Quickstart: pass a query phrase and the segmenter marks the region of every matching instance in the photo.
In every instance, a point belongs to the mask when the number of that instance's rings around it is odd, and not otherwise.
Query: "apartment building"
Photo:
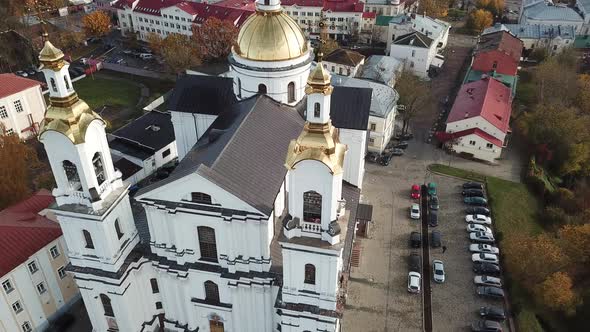
[[[25,78],[9,73],[5,74],[0,74],[0,122],[3,126],[7,134],[13,134],[17,135],[22,139],[28,139],[36,136],[40,123],[43,118],[45,110],[45,102],[41,90],[41,82]]]

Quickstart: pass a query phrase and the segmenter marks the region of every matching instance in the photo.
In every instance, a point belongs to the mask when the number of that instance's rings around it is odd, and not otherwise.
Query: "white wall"
[[[472,134],[460,138],[458,144],[454,144],[453,148],[457,154],[463,152],[473,154],[474,157],[478,159],[487,161],[492,162],[501,155],[502,148],[492,144],[488,141],[478,136],[479,135]],[[491,144],[491,147],[488,145]]]
[[[171,112],[171,119],[174,129],[175,137],[176,141],[175,141],[178,159],[182,160],[198,140],[205,132],[217,117],[216,115],[201,114],[195,113],[175,112]]]
[[[339,129],[339,136],[341,143],[346,144],[348,148],[344,161],[344,169],[343,180],[361,189],[363,181],[365,168],[364,165],[364,159],[367,148],[367,132],[363,130],[343,129]]]
[[[451,133],[457,132],[465,130],[474,128],[478,128],[500,140],[504,142],[506,134],[482,117],[478,116],[449,123],[447,123],[446,128],[446,132]]]
[[[428,71],[432,62],[432,60],[436,54],[436,48],[434,44],[429,48],[423,48],[405,45],[391,44],[390,56],[406,62],[404,64],[405,68],[413,70],[416,75],[424,79],[428,79]]]
[[[28,139],[34,137],[36,132],[32,131],[20,132],[24,129],[36,124],[36,129],[37,131],[41,121],[43,120],[46,108],[45,102],[41,92],[40,86],[36,86],[24,90],[15,94],[4,97],[0,99],[0,108],[4,107],[8,115],[8,118],[0,118],[0,122],[4,125],[6,130],[11,130],[21,138],[24,139]],[[17,113],[15,105],[19,100],[24,111]],[[30,122],[29,115],[32,115],[32,123]]]
[[[330,72],[330,73],[335,74],[351,77],[355,77],[361,65],[364,64],[364,60],[356,66],[349,66],[327,61],[323,61],[324,68]]]

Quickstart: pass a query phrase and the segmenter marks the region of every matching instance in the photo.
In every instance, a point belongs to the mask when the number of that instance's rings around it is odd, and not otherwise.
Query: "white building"
[[[310,50],[299,27],[282,11],[278,0],[257,3],[258,11],[242,25],[238,45],[231,54],[233,83],[222,77],[188,75],[182,89],[175,89],[178,109],[171,111],[186,114],[191,121],[179,122],[181,115],[172,113],[179,153],[184,156],[175,171],[167,178],[143,188],[136,194],[132,210],[126,184],[121,181],[121,174],[114,169],[102,119],[64,85],[69,79],[63,54],[47,42],[40,56],[47,79],[57,79],[59,90],[50,96],[50,105],[39,136],[46,148],[57,186],[54,190],[57,206],[52,209],[60,223],[69,249],[70,269],[79,285],[94,331],[147,331],[229,331],[252,332],[277,331],[339,331],[346,291],[360,189],[352,183],[363,179],[366,130],[350,129],[367,126],[369,105],[351,105],[355,112],[343,114],[332,108],[333,92],[329,74],[321,64],[309,73]],[[295,107],[281,101],[291,96],[300,101]],[[266,88],[255,95],[249,89],[252,85]],[[226,91],[237,92],[233,98],[223,98]],[[197,86],[205,87],[204,91],[192,90]]]
[[[432,39],[419,32],[415,31],[408,34],[399,36],[391,45],[389,56],[404,62],[405,68],[412,70],[414,74],[424,79],[429,79],[429,74],[432,67],[440,68],[444,60],[443,56],[437,53],[437,45]]]
[[[391,45],[397,38],[415,31],[419,32],[433,40],[434,43],[438,49],[444,49],[448,42],[451,25],[447,22],[424,15],[413,14],[403,14],[392,17],[389,24],[386,41],[387,45],[386,52],[390,52]]]
[[[484,30],[482,35],[488,34],[503,30],[509,32],[523,42],[524,49],[530,51],[536,49],[546,49],[549,54],[556,54],[565,49],[573,46],[575,38],[575,28],[572,26],[553,26],[533,24],[501,24],[499,23],[494,26]]]
[[[0,74],[0,122],[8,134],[16,134],[22,139],[28,139],[33,137],[37,134],[39,126],[45,111],[45,102],[41,90],[41,85],[38,81],[25,78],[12,74]]]
[[[343,75],[350,77],[355,77],[359,71],[359,70],[365,61],[365,56],[357,52],[351,50],[343,49],[339,48],[327,55],[325,55],[323,59],[324,67],[326,69],[333,74]]]
[[[364,12],[370,12],[375,13],[379,16],[394,16],[410,10],[412,6],[407,6],[407,1],[403,0],[365,0]]]
[[[582,31],[587,29],[582,29],[585,24],[584,18],[575,10],[565,4],[555,4],[550,0],[522,0],[519,22],[521,24],[535,24],[555,26],[573,26],[577,33],[585,34]]]
[[[19,332],[44,331],[48,326],[74,303],[80,296],[72,275],[65,271],[69,262],[66,246],[59,225],[46,217],[46,209],[54,200],[49,191],[43,190],[26,199],[0,211],[0,248],[2,255],[0,262],[0,282],[2,286],[0,293],[0,330]]]
[[[371,55],[366,61],[359,76],[359,78],[370,80],[384,84],[392,88],[394,88],[397,81],[397,78],[403,68],[403,62],[392,57],[379,55]]]
[[[576,7],[580,13],[584,21],[584,24],[581,29],[577,31],[579,35],[590,35],[590,1],[588,0],[577,0],[576,3]]]

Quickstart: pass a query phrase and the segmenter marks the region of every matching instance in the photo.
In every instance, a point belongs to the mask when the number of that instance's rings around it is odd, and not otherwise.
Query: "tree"
[[[32,175],[32,171],[39,167],[39,162],[35,150],[20,140],[18,136],[14,134],[7,134],[3,125],[0,124],[0,158],[3,162],[0,165],[0,210],[25,198],[30,194],[30,180]]]
[[[476,32],[481,33],[485,28],[490,27],[493,23],[493,17],[492,13],[486,10],[482,9],[478,9],[471,12],[468,17],[467,23],[467,27]]]
[[[184,35],[174,33],[169,35],[162,41],[162,45],[160,51],[164,61],[172,72],[177,73],[181,72],[190,67],[197,65],[201,63],[198,52],[195,47],[195,45],[191,38],[185,35]]]
[[[578,87],[575,64],[571,63],[569,57],[565,56],[561,57],[551,57],[542,62],[533,73],[533,80],[537,88],[538,101],[542,104],[552,103],[568,107],[572,105],[575,101]]]
[[[157,54],[161,54],[161,50],[163,42],[163,38],[158,34],[151,32],[147,35],[147,36],[146,40],[151,50],[152,50]]]
[[[535,294],[538,302],[551,310],[560,311],[570,315],[575,313],[575,307],[578,303],[577,296],[573,289],[573,284],[572,280],[568,274],[564,272],[556,272],[551,275],[539,285],[536,287]]]
[[[481,9],[483,9],[489,11],[495,17],[499,17],[502,15],[504,8],[504,0],[477,0],[476,3],[476,8]]]
[[[418,13],[426,15],[437,18],[442,18],[447,16],[448,12],[449,4],[449,0],[420,0],[418,8]]]
[[[398,103],[404,107],[397,107],[402,118],[403,123],[402,128],[402,134],[408,133],[407,132],[410,120],[414,117],[414,115],[424,108],[429,106],[431,98],[429,93],[429,87],[427,82],[422,80],[409,69],[403,69],[400,76],[396,81],[396,88],[400,97]]]
[[[558,234],[559,243],[572,262],[572,272],[585,273],[590,273],[590,267],[587,265],[590,264],[590,224],[584,224],[582,225],[566,225],[559,229]],[[585,271],[580,271],[580,269],[585,269]]]
[[[215,17],[210,17],[200,26],[193,26],[193,33],[192,38],[197,47],[198,52],[202,60],[206,62],[211,62],[224,61],[230,53],[232,47],[236,45],[237,37],[240,30],[229,20],[221,20]]]
[[[577,91],[578,93],[576,97],[576,106],[580,108],[586,114],[590,115],[590,74],[582,74],[578,76],[577,84],[578,86]]]
[[[321,43],[320,43],[318,51],[318,55],[321,52],[323,56],[326,56],[334,51],[340,47],[335,39],[328,38]]]
[[[82,27],[87,36],[103,36],[107,34],[110,30],[111,26],[110,16],[103,11],[95,11],[83,17],[82,22]]]
[[[72,49],[82,44],[85,39],[85,35],[81,32],[77,32],[73,30],[65,29],[67,30],[62,30],[58,32],[51,35],[52,43],[57,47],[63,50],[67,50]]]

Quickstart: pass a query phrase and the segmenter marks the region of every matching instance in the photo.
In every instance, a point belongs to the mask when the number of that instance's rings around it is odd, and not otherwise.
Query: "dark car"
[[[503,299],[504,297],[504,292],[501,288],[497,287],[489,286],[479,286],[481,287],[477,287],[476,293],[481,296],[482,296],[499,299]]]
[[[438,197],[436,196],[431,196],[429,200],[429,206],[430,210],[438,210],[439,208],[439,204]]]
[[[418,232],[412,232],[410,236],[410,246],[413,248],[420,248],[421,246],[421,234]]]
[[[388,166],[390,163],[393,156],[390,152],[389,154],[382,155],[380,159],[380,165],[384,166]]]
[[[156,177],[161,180],[167,178],[170,174],[171,173],[164,169],[161,169],[156,172]]]
[[[485,320],[481,320],[477,322],[472,324],[471,329],[472,331],[477,332],[502,332],[502,328],[500,324],[499,323],[495,321]]]
[[[365,160],[372,163],[376,163],[379,162],[381,156],[377,153],[374,152],[370,152],[366,154]]]
[[[488,205],[488,203],[486,199],[482,197],[465,197],[464,199],[464,203],[475,206],[482,206],[487,207]]]
[[[405,150],[408,146],[408,142],[404,141],[402,141],[400,142],[394,146],[394,148],[403,149]]]
[[[465,213],[468,215],[481,215],[490,216],[490,211],[488,208],[484,207],[476,206],[478,207],[470,207],[465,210]]]
[[[418,253],[414,252],[410,254],[409,261],[409,267],[410,271],[417,272],[421,272],[421,257]]]
[[[492,307],[481,307],[479,313],[482,318],[495,320],[498,321],[504,321],[506,318],[504,310],[502,308]]]
[[[473,264],[473,271],[478,274],[483,274],[487,275],[496,276],[500,274],[500,267],[497,265],[492,263],[486,262],[478,262]]]
[[[476,189],[466,189],[462,191],[462,195],[468,197],[484,197],[484,193],[482,190]]]
[[[437,248],[441,247],[441,233],[438,231],[432,231],[431,236],[431,247],[433,248]]]
[[[428,215],[429,226],[434,227],[438,226],[438,214],[436,210],[432,210]]]
[[[404,150],[398,148],[394,148],[391,153],[392,155],[397,156],[402,156],[404,154]]]
[[[463,189],[478,189],[483,190],[483,186],[481,183],[475,182],[467,182],[462,185]]]

